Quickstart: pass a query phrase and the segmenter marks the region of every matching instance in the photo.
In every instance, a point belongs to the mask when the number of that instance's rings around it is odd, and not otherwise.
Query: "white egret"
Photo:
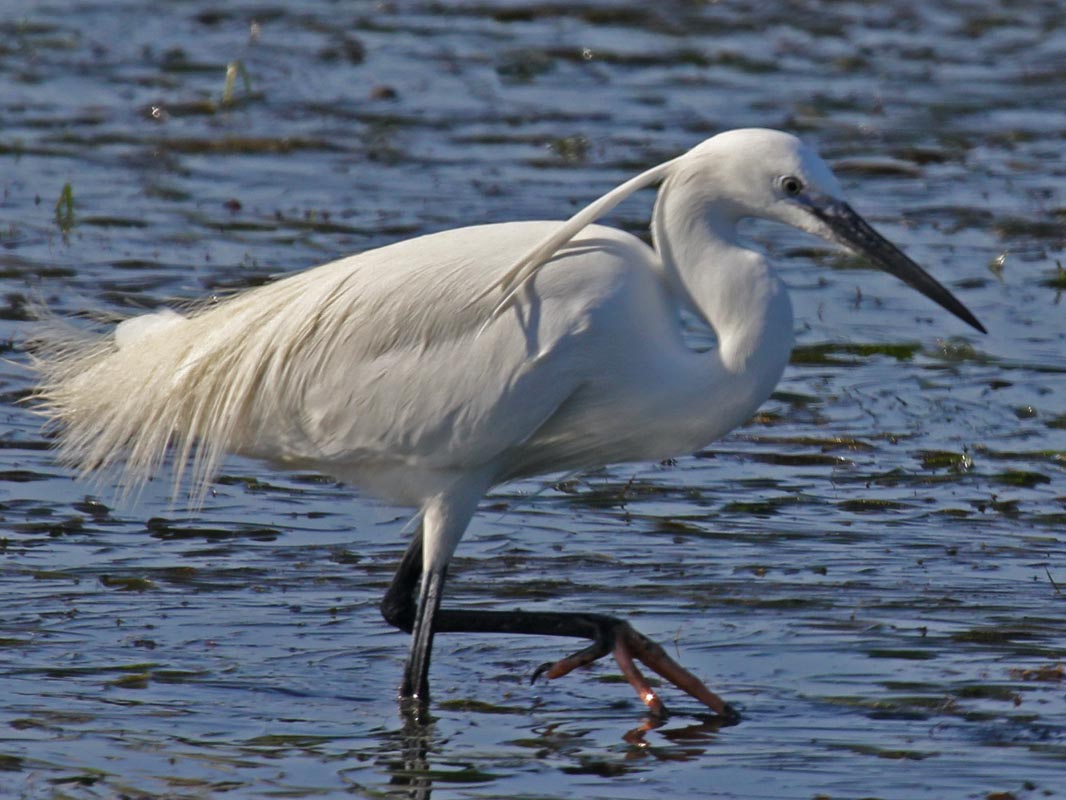
[[[260,458],[284,467],[313,468],[419,510],[420,525],[381,607],[387,621],[413,634],[400,694],[425,709],[433,634],[446,631],[527,633],[592,638],[592,646],[537,671],[555,678],[612,651],[624,673],[653,713],[663,705],[632,662],[636,657],[727,719],[737,718],[733,709],[626,622],[596,614],[440,609],[447,565],[482,496],[493,486],[515,478],[636,461],[654,461],[689,453],[745,422],[770,394],[788,362],[793,342],[793,313],[785,286],[767,259],[738,240],[737,223],[748,216],[776,220],[856,250],[982,332],[981,323],[947,290],[863,221],[844,200],[837,180],[813,150],[791,135],[768,129],[727,131],[613,189],[567,221],[528,221],[468,227],[415,238],[332,262],[184,313],[166,310],[127,320],[106,336],[69,332],[42,336],[36,350],[39,409],[58,427],[61,459],[87,472],[123,463],[126,486],[148,479],[173,449],[176,491],[187,467],[200,498],[226,451]],[[653,248],[628,233],[591,223],[633,192],[661,182],[652,220]],[[717,346],[701,353],[686,345],[679,320],[682,309],[693,311],[716,334]]]

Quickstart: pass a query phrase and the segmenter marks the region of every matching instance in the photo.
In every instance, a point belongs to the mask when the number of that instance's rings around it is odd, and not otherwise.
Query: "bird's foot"
[[[611,619],[602,629],[593,644],[558,661],[541,665],[534,673],[532,680],[536,681],[542,674],[549,679],[561,677],[606,655],[612,653],[623,674],[652,715],[659,717],[666,716],[665,706],[633,661],[639,661],[655,672],[711,709],[728,724],[737,724],[740,720],[739,713],[690,672],[672,659],[660,645],[637,631],[624,620]]]

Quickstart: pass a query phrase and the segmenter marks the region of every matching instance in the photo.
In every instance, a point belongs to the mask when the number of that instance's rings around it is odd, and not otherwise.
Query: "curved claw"
[[[537,667],[534,671],[531,677],[530,682],[531,685],[536,683],[540,676],[546,672],[553,666],[554,662],[545,662]]]

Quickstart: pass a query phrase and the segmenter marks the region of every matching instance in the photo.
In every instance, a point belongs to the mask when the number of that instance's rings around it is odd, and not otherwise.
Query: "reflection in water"
[[[408,709],[401,709],[405,718],[403,727],[397,736],[400,753],[400,760],[389,765],[389,770],[391,774],[390,785],[402,789],[402,795],[413,800],[429,800],[432,790],[432,779],[429,767],[428,755],[434,727],[432,722],[423,722]]]
[[[699,760],[718,737],[724,721],[713,715],[697,715],[686,719],[695,721],[673,727],[669,727],[669,720],[648,715],[635,727],[623,733],[620,738],[629,746],[611,755],[611,749],[587,743],[583,732],[566,731],[567,723],[553,723],[536,730],[537,737],[521,740],[534,747],[539,759],[561,756],[570,763],[560,768],[564,774],[615,777],[642,770],[639,765],[651,762],[691,762]],[[388,777],[388,795],[415,800],[429,800],[436,782],[451,786],[489,782],[499,777],[484,769],[484,753],[480,757],[482,764],[464,762],[452,743],[447,742],[432,718],[423,722],[401,705],[402,727],[381,733],[379,766]],[[433,754],[441,761],[436,768],[430,765]],[[652,731],[659,737],[658,743],[647,740]],[[517,742],[500,742],[501,746]]]
[[[630,730],[622,737],[624,741],[636,748],[630,753],[629,757],[638,757],[641,750],[649,746],[645,736],[649,731],[654,730],[662,726],[664,722],[661,718],[654,716],[647,716],[639,726]]]
[[[646,717],[639,726],[630,730],[621,738],[633,748],[625,755],[628,760],[651,757],[659,761],[672,761],[681,762],[693,760],[706,752],[706,745],[714,741],[719,730],[729,725],[719,717],[711,715],[698,715],[698,722],[677,728],[665,728],[666,721],[652,716]],[[671,746],[654,745],[647,741],[646,734],[656,730]]]

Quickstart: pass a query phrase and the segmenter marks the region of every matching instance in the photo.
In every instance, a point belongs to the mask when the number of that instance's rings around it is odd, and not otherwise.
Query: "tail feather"
[[[232,447],[234,429],[240,424],[269,356],[269,336],[257,341],[250,333],[259,327],[248,315],[217,314],[215,308],[189,317],[167,310],[126,320],[109,333],[88,332],[60,320],[49,320],[31,344],[31,364],[40,377],[33,399],[35,408],[58,433],[59,461],[78,470],[81,476],[122,465],[121,485],[125,491],[136,490],[160,469],[169,450],[174,450],[174,494],[178,494],[188,469],[192,481],[191,498],[199,504],[224,453]]]
[[[172,309],[166,308],[157,312],[127,319],[118,325],[114,332],[115,345],[119,350],[134,348],[145,336],[150,336],[178,324],[187,318]]]
[[[88,331],[56,318],[46,319],[30,343],[30,364],[40,376],[33,399],[35,410],[48,419],[49,427],[58,432],[59,461],[78,470],[83,476],[125,462],[124,481],[126,489],[135,489],[159,468],[175,434],[182,430],[183,403],[167,390],[171,381],[165,365],[182,347],[182,337],[173,329],[188,322],[175,312],[169,311],[129,319],[109,334]]]
[[[348,334],[353,302],[351,280],[354,263],[335,262],[182,314],[168,309],[125,320],[108,333],[91,332],[48,314],[30,343],[30,365],[40,377],[31,403],[57,433],[58,460],[85,475],[110,468],[121,468],[120,486],[127,493],[137,489],[160,469],[169,451],[173,453],[173,493],[177,497],[187,475],[192,503],[200,504],[225,452],[252,449],[266,425],[272,434],[279,425],[299,426],[297,405],[306,385],[315,378],[335,344]]]

